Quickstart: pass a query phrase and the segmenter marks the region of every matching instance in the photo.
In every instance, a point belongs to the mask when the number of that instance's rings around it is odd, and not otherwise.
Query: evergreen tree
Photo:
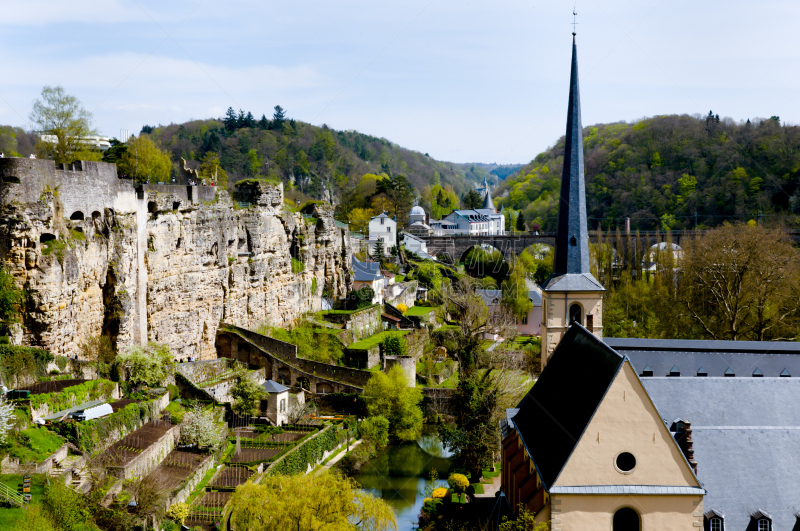
[[[518,212],[516,222],[516,229],[521,232],[523,232],[526,230],[524,216],[521,212]]]
[[[269,121],[263,113],[262,116],[258,123],[258,128],[262,130],[268,130],[270,127],[270,123]]]
[[[372,255],[372,259],[379,262],[385,258],[385,249],[382,238],[379,238],[376,243]]]
[[[244,119],[244,127],[251,128],[255,128],[257,124],[255,119],[251,112],[248,112]]]
[[[237,128],[240,128],[245,127],[246,119],[245,114],[241,108],[240,110],[236,122]]]
[[[285,111],[280,105],[276,105],[274,108],[273,121],[272,119],[271,129],[282,130],[285,119]]]
[[[482,207],[483,203],[483,199],[480,194],[475,189],[471,189],[463,197],[461,202],[464,209],[478,209]]]
[[[229,107],[225,114],[225,117],[223,118],[223,122],[227,130],[234,131],[237,125],[237,119],[236,114],[232,107]]]

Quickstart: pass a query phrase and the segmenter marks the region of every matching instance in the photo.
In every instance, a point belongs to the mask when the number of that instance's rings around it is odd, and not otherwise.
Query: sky
[[[660,114],[717,114],[737,120],[778,115],[784,123],[800,124],[800,1],[637,0],[519,1],[396,0],[186,1],[0,0],[0,43],[4,58],[0,89],[0,123],[32,129],[28,116],[44,85],[60,85],[92,111],[97,132],[114,138],[124,129],[137,134],[143,126],[221,117],[229,106],[269,117],[278,103],[296,120],[374,135],[441,160],[456,162],[525,163],[556,142],[565,129],[574,7],[577,11],[577,33],[583,124],[629,121]]]

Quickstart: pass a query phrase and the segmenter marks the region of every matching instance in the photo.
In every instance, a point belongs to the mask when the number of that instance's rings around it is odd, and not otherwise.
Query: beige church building
[[[500,425],[502,440],[502,488],[491,518],[517,513],[522,506],[555,531],[654,531],[702,529],[708,531],[800,531],[800,344],[793,342],[750,342],[603,338],[603,287],[591,273],[586,213],[581,116],[576,45],[573,39],[569,106],[553,275],[542,285],[542,374],[517,407],[508,410]]]

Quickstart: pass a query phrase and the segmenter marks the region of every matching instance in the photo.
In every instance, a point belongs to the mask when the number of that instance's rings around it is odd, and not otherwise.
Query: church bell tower
[[[553,273],[542,286],[543,306],[542,312],[541,361],[543,368],[569,326],[574,322],[578,322],[598,337],[602,337],[602,299],[605,288],[591,275],[585,192],[584,163],[576,40],[573,32],[572,58],[565,149],[561,187]]]

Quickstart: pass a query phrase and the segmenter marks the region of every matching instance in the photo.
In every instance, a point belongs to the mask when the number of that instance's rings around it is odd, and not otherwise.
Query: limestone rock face
[[[164,193],[140,192],[136,211],[119,213],[108,207],[102,216],[84,220],[65,220],[57,196],[43,194],[38,202],[3,204],[0,211],[0,257],[5,268],[28,293],[23,320],[22,342],[48,349],[55,355],[77,355],[81,340],[104,332],[116,340],[118,347],[149,340],[168,344],[177,358],[193,357],[203,359],[216,357],[214,342],[220,320],[252,329],[265,322],[282,327],[308,311],[321,310],[324,290],[327,297],[345,296],[349,285],[350,244],[344,230],[336,226],[330,207],[314,204],[306,216],[283,209],[283,185],[260,182],[237,191],[237,202],[233,202],[225,191],[218,192],[216,201],[205,203],[177,202],[166,185]],[[248,194],[250,207],[238,208],[241,192]],[[298,261],[293,273],[292,258]]]

